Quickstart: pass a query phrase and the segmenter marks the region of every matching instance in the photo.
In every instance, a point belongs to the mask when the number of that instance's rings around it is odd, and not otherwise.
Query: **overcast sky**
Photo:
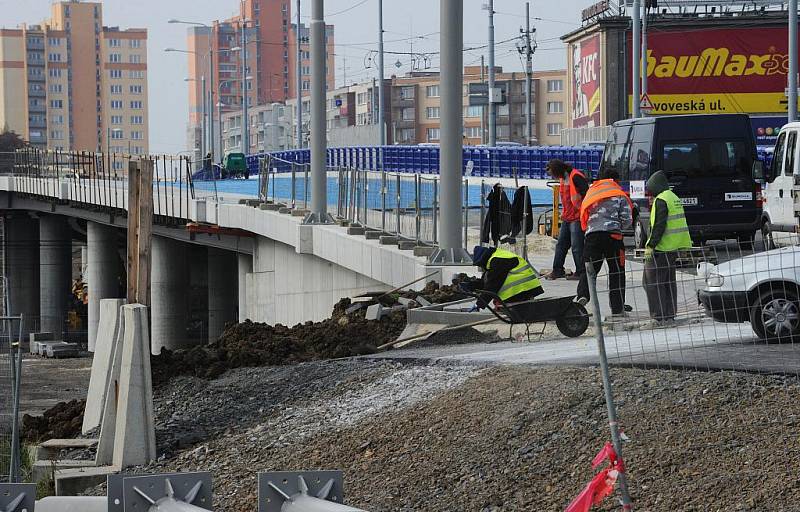
[[[206,22],[231,16],[238,11],[239,0],[105,0],[104,5],[104,24],[123,28],[143,27],[148,29],[148,46],[150,141],[150,152],[172,153],[186,149],[186,121],[188,114],[188,89],[184,80],[188,69],[186,55],[162,52],[165,47],[186,48],[186,27],[167,24],[169,18],[178,18]],[[326,0],[326,21],[335,25],[337,86],[342,84],[346,73],[348,82],[368,80],[375,76],[374,69],[365,69],[365,58],[369,50],[377,47],[377,0]],[[410,52],[412,44],[414,52],[439,52],[439,2],[435,0],[384,0],[384,21],[386,51]],[[566,52],[558,37],[580,26],[580,10],[591,4],[592,0],[532,0],[531,15],[536,29],[539,47],[534,57],[534,69],[563,68],[566,64]],[[51,0],[0,0],[1,25],[10,28],[24,22],[35,23],[49,17]],[[524,25],[525,2],[521,0],[495,0],[496,39],[498,43],[518,36],[520,27]],[[481,9],[486,0],[464,0],[465,14],[464,47],[470,48],[486,44],[488,28],[486,11]],[[524,70],[513,41],[497,45],[497,64],[510,71]],[[386,59],[386,75],[405,73],[410,69],[410,57],[390,54]],[[464,64],[479,64],[484,48],[465,52]],[[310,0],[302,0],[302,16],[310,15]],[[431,69],[438,69],[439,61],[436,55],[431,55]],[[399,59],[402,67],[394,67]]]

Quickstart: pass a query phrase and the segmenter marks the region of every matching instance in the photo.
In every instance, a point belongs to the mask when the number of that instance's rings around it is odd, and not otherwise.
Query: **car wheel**
[[[776,248],[774,241],[773,233],[771,223],[766,219],[761,226],[761,234],[764,245],[765,250],[771,250]]]
[[[634,229],[634,239],[635,247],[641,249],[645,248],[646,242],[647,242],[648,232],[641,218],[637,218],[637,220]]]
[[[750,316],[752,328],[759,338],[769,341],[775,341],[779,342],[790,341],[800,332],[800,302],[797,295],[793,290],[783,289],[775,289],[763,293],[751,308]]]

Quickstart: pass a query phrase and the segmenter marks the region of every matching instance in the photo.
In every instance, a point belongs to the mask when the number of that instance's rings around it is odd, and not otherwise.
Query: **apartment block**
[[[566,111],[567,103],[566,81],[567,77],[566,70],[550,70],[546,71],[537,71],[533,73],[533,81],[536,101],[535,108],[536,130],[539,145],[559,145],[561,141],[561,130],[567,127],[567,115]]]
[[[225,146],[219,121],[225,113],[239,111],[246,96],[249,108],[281,102],[296,96],[296,78],[295,69],[297,45],[300,44],[303,78],[302,91],[310,91],[310,64],[309,29],[301,23],[298,40],[292,18],[292,0],[243,0],[240,15],[223,21],[213,21],[208,27],[190,27],[188,34],[189,66],[189,116],[187,132],[187,143],[198,159],[202,150],[203,76],[206,84],[207,123],[210,130],[213,122],[214,139],[211,143],[217,158],[222,156]],[[330,24],[326,28],[327,54],[327,81],[329,89],[334,88],[334,27]],[[247,62],[242,66],[242,48],[246,48]]]
[[[102,3],[73,1],[52,3],[50,18],[39,24],[23,25],[16,29],[0,29],[0,123],[38,147],[68,150],[108,151],[141,154],[148,153],[147,57],[147,33],[145,29],[123,29],[103,26]]]

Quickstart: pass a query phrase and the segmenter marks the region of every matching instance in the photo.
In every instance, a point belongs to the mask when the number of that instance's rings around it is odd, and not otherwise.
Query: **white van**
[[[781,130],[775,145],[771,165],[765,172],[765,185],[763,195],[764,202],[761,233],[767,250],[778,246],[793,243],[797,240],[797,219],[794,212],[795,175],[800,176],[800,140],[800,122],[786,124]]]

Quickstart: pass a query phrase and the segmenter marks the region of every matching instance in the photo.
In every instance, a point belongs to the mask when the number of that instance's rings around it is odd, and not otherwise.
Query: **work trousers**
[[[553,263],[553,271],[563,271],[566,258],[568,252],[571,247],[573,259],[576,269],[576,274],[580,275],[584,273],[583,259],[584,243],[584,234],[581,228],[580,221],[578,220],[572,222],[562,221],[555,251]]]
[[[612,314],[620,314],[624,313],[625,295],[625,253],[624,242],[620,233],[602,232],[593,232],[586,235],[584,249],[584,263],[592,263],[596,275],[602,269],[603,261],[607,263],[609,271],[609,297]],[[590,297],[586,273],[584,272],[579,282],[577,292],[578,297],[589,299]]]
[[[650,315],[654,319],[658,321],[673,320],[676,314],[677,307],[676,256],[676,252],[668,252],[654,251],[653,256],[650,260],[645,261],[643,277],[643,283],[646,293]]]

